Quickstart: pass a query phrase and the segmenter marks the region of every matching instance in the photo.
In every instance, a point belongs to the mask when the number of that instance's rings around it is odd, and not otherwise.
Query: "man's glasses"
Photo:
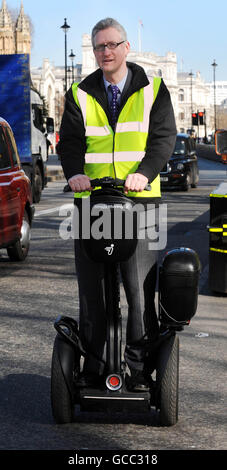
[[[101,44],[94,46],[94,50],[98,52],[102,52],[104,51],[106,47],[111,50],[115,49],[121,44],[125,42],[125,40],[122,41],[118,43],[116,42],[110,42],[106,44]]]

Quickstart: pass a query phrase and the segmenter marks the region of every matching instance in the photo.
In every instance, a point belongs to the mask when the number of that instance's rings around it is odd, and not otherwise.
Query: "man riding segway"
[[[66,102],[60,132],[60,141],[57,148],[65,175],[71,189],[75,194],[74,202],[80,210],[83,197],[88,197],[91,190],[91,179],[107,176],[125,180],[125,193],[137,204],[142,204],[146,213],[147,204],[159,204],[161,195],[159,174],[171,155],[175,144],[176,130],[174,115],[169,93],[162,79],[158,77],[148,79],[143,69],[137,65],[126,61],[130,48],[124,28],[111,17],[97,22],[92,32],[92,41],[93,49],[99,68],[80,83],[74,83],[66,94]],[[149,388],[146,375],[145,358],[148,344],[155,342],[159,334],[159,327],[154,303],[157,263],[157,251],[153,251],[148,248],[149,239],[147,235],[144,239],[139,240],[134,254],[126,261],[120,264],[121,275],[128,304],[128,317],[126,335],[125,359],[131,374],[130,386],[131,391],[143,391]],[[75,240],[75,261],[79,287],[80,315],[79,330],[83,348],[92,353],[86,355],[80,381],[80,387],[93,386],[101,382],[104,366],[104,351],[106,339],[106,323],[102,283],[103,277],[103,263],[95,263],[88,259],[80,248],[79,240]],[[151,191],[144,191],[148,181],[151,185]]]

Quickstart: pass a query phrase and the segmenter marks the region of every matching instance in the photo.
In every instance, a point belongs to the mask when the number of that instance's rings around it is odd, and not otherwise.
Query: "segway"
[[[120,303],[120,286],[119,263],[128,259],[134,253],[137,243],[137,222],[136,213],[133,209],[134,202],[123,193],[124,181],[105,177],[91,182],[92,187],[100,188],[92,192],[90,199],[90,210],[91,223],[95,207],[107,210],[111,220],[111,232],[109,238],[96,239],[92,235],[85,239],[81,239],[81,247],[89,258],[95,261],[104,263],[104,279],[107,328],[105,369],[105,378],[99,386],[81,388],[78,386],[81,369],[81,358],[85,357],[87,353],[81,342],[77,322],[72,318],[65,316],[58,317],[54,325],[57,332],[53,349],[51,373],[51,397],[52,411],[55,422],[59,424],[74,422],[74,405],[79,405],[81,411],[140,411],[149,413],[154,406],[158,412],[161,425],[166,426],[174,425],[178,419],[179,345],[179,339],[177,332],[182,330],[190,321],[195,314],[197,306],[199,273],[200,267],[198,256],[194,251],[188,248],[177,248],[166,253],[159,271],[159,308],[160,334],[158,339],[147,352],[146,367],[150,375],[150,390],[143,392],[134,392],[129,390],[129,377],[126,365],[122,358],[122,323]],[[120,212],[122,226],[121,231],[121,237],[114,236],[118,231],[114,225],[119,219],[116,215],[116,210]],[[128,238],[127,227],[129,219],[131,224],[132,236]]]

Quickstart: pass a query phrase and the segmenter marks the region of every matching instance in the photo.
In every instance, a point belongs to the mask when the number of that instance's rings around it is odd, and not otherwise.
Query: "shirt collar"
[[[126,74],[120,82],[115,85],[119,88],[119,89],[121,93],[122,93],[124,86],[125,85],[128,74],[128,70],[127,68],[127,72]],[[106,80],[103,74],[104,87],[105,86],[106,91],[108,91],[109,84],[110,85],[112,84]]]

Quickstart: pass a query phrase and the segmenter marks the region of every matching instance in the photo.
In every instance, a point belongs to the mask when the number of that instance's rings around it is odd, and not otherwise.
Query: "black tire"
[[[52,359],[51,374],[51,400],[52,412],[54,419],[57,424],[64,424],[73,422],[74,418],[74,402],[72,394],[72,389],[71,391],[69,385],[66,381],[66,379],[62,369],[62,365],[59,356],[59,352],[61,345],[61,339],[57,336],[54,343]],[[70,346],[68,350],[70,355],[69,360],[69,367],[73,361],[74,365],[74,359],[72,362],[72,357],[73,353],[72,348],[70,353]],[[73,382],[74,367],[71,367],[71,382]],[[64,359],[67,361],[67,354]]]
[[[35,203],[39,203],[41,198],[42,190],[42,185],[43,187],[42,180],[42,174],[39,165],[36,165],[35,167],[35,171],[33,185],[32,184],[33,196],[33,202]]]
[[[157,403],[156,407],[160,410],[160,424],[163,426],[171,426],[177,423],[178,419],[178,401],[179,379],[179,338],[177,335],[173,335],[163,343],[159,351],[156,374],[157,394]]]
[[[27,257],[29,249],[30,243],[31,230],[31,226],[27,211],[25,210],[23,219],[22,223],[21,234],[21,238],[12,245],[7,248],[7,252],[9,257],[11,261],[23,261]]]

